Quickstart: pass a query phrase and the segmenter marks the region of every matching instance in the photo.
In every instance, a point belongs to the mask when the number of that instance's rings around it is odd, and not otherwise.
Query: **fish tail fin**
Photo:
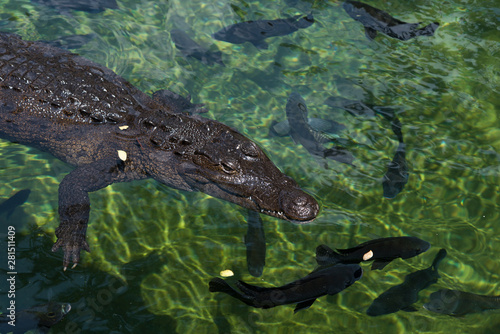
[[[339,254],[335,251],[329,247],[323,244],[319,245],[316,249],[316,260],[318,264],[319,265],[323,265],[336,264],[340,262],[340,254]]]
[[[431,266],[433,269],[433,270],[437,272],[440,262],[446,257],[447,253],[447,251],[443,248],[441,249],[440,249],[435,258]]]
[[[438,22],[434,22],[422,28],[417,30],[418,34],[418,36],[433,36],[435,31],[436,31],[439,26],[439,24]]]

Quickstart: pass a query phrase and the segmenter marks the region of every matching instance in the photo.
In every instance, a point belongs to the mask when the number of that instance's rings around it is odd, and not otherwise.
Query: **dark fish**
[[[61,303],[49,302],[49,303],[37,306],[24,310],[15,312],[15,317],[10,316],[8,309],[5,314],[0,314],[0,333],[4,333],[23,334],[28,331],[33,330],[37,330],[43,333],[47,333],[51,327],[61,321],[64,317],[71,309],[71,305],[67,303]]]
[[[262,221],[259,213],[252,210],[248,210],[247,231],[245,239],[247,262],[249,272],[252,276],[259,277],[261,276],[265,265],[266,248],[266,244]]]
[[[491,296],[474,294],[457,290],[441,289],[431,294],[429,302],[424,304],[424,308],[430,311],[455,316],[462,316],[471,313],[478,313],[487,310],[500,309],[500,296]]]
[[[383,197],[390,199],[394,198],[401,192],[408,181],[409,177],[408,169],[406,160],[405,155],[405,144],[400,142],[397,149],[393,159],[389,165],[386,173],[383,178],[382,184],[383,188]]]
[[[326,99],[324,103],[330,106],[335,108],[339,108],[345,110],[355,117],[371,118],[378,114],[391,123],[391,127],[396,137],[399,142],[403,142],[402,125],[396,115],[395,111],[390,107],[376,106],[368,105],[361,101],[355,101],[347,99],[340,97],[333,97],[333,96]]]
[[[84,11],[92,13],[98,13],[103,11],[108,8],[111,9],[118,9],[118,4],[117,6],[116,0],[31,0],[34,2],[40,3],[47,6],[53,7],[59,10],[71,10]]]
[[[444,259],[447,254],[446,249],[441,249],[437,254],[432,264],[429,268],[414,272],[406,276],[403,283],[389,289],[376,298],[367,310],[367,314],[371,316],[377,316],[396,312],[402,310],[410,312],[417,310],[411,305],[418,300],[418,295],[420,291],[437,282],[438,278],[440,277],[438,273],[438,264]]]
[[[17,207],[25,203],[27,200],[30,194],[30,189],[23,189],[18,192],[12,196],[8,199],[4,201],[0,204],[0,214],[7,213],[7,217],[9,217]]]
[[[152,96],[155,101],[163,105],[170,107],[172,111],[177,113],[181,113],[185,112],[189,114],[195,114],[208,112],[209,109],[203,108],[204,104],[194,104],[190,102],[192,96],[188,95],[186,98],[178,94],[171,91],[165,89],[154,92]]]
[[[286,19],[266,20],[248,21],[234,24],[223,28],[212,35],[215,39],[235,44],[241,44],[245,42],[249,42],[260,49],[266,49],[268,46],[264,39],[266,38],[290,34],[300,29],[306,28],[312,25],[314,21],[312,14],[302,17],[299,15]]]
[[[215,63],[224,66],[224,64],[222,61],[222,53],[219,51],[211,51],[201,46],[191,39],[184,31],[178,29],[174,29],[169,33],[177,49],[180,50],[184,57],[191,57],[196,59],[207,65],[211,65]]]
[[[232,288],[227,282],[220,278],[215,278],[210,281],[208,289],[212,292],[223,292],[233,297],[238,299],[252,307],[265,309],[287,304],[297,304],[294,313],[303,309],[309,308],[314,302],[318,298],[325,295],[334,295],[347,288],[362,277],[362,268],[355,264],[320,267],[303,278],[280,287],[274,288],[266,288],[251,285],[239,280],[236,284],[240,292]]]
[[[418,36],[433,36],[435,31],[439,27],[439,23],[435,22],[428,25],[420,29],[417,29],[420,23],[407,23],[394,18],[387,13],[379,9],[370,6],[364,3],[356,1],[344,1],[343,6],[344,10],[355,20],[363,24],[367,38],[373,40],[377,35],[377,31],[378,31],[390,37],[396,38],[405,41]]]
[[[325,148],[323,144],[332,140],[313,130],[307,121],[308,113],[307,107],[303,98],[297,93],[293,92],[289,96],[286,107],[286,114],[290,127],[290,135],[295,142],[303,145],[312,155],[335,160],[351,165],[354,158],[346,149],[338,146],[330,148]]]
[[[60,38],[53,40],[49,41],[45,41],[41,40],[40,42],[43,42],[55,47],[66,49],[77,49],[81,47],[87,43],[97,35],[95,34],[85,34],[83,35],[74,35],[64,36]]]
[[[342,124],[332,120],[326,120],[318,118],[307,118],[307,121],[310,127],[315,131],[324,133],[327,135],[335,135],[347,128]],[[279,122],[274,121],[270,126],[269,135],[271,137],[279,136],[280,137],[289,135],[290,131],[290,128],[288,120],[283,121]]]
[[[358,263],[365,261],[374,261],[372,265],[372,270],[378,269],[382,269],[393,260],[398,258],[407,259],[418,255],[426,251],[430,248],[430,243],[415,237],[390,237],[388,238],[382,238],[371,240],[349,249],[339,249],[333,250],[325,245],[318,246],[316,250],[316,260],[319,265],[323,265],[343,263],[343,264]]]

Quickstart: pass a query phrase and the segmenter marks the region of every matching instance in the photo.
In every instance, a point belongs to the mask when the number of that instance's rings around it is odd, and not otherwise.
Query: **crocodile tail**
[[[339,263],[341,255],[329,247],[323,244],[319,245],[316,249],[316,260],[319,266],[320,265],[333,265]]]

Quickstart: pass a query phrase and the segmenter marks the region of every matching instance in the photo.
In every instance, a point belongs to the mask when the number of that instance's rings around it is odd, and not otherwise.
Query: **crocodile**
[[[173,102],[169,94],[155,94],[151,98],[108,68],[65,50],[35,41],[27,41],[14,34],[0,33],[0,138],[30,146],[49,153],[75,168],[63,178],[59,185],[58,198],[59,225],[55,231],[57,239],[51,251],[62,249],[64,271],[72,261],[74,267],[79,263],[81,250],[91,252],[86,237],[90,208],[89,194],[114,183],[151,178],[173,188],[188,191],[198,191],[277,218],[302,223],[312,221],[319,213],[319,206],[315,198],[301,189],[294,180],[280,171],[271,161],[259,146],[229,126],[196,114],[187,114]]]

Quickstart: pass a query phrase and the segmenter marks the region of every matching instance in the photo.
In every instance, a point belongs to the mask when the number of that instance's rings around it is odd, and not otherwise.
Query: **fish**
[[[19,191],[9,198],[1,203],[0,204],[0,214],[6,213],[6,218],[10,217],[14,210],[26,202],[32,190],[28,189],[24,189]]]
[[[354,158],[351,153],[344,148],[339,146],[335,146],[330,148],[326,148],[322,145],[331,140],[313,129],[309,124],[307,120],[308,114],[308,110],[304,100],[298,93],[292,92],[289,97],[286,106],[286,114],[290,129],[290,135],[295,142],[302,145],[311,154],[318,157],[327,158],[351,165]]]
[[[399,144],[393,159],[389,165],[387,171],[383,177],[382,183],[383,193],[383,197],[389,199],[393,199],[401,192],[408,181],[409,177],[408,167],[406,159],[406,148],[403,137],[401,122],[392,108],[368,105],[361,101],[354,101],[339,97],[328,97],[324,103],[332,107],[337,108],[344,109],[352,115],[358,117],[370,118],[379,115],[390,122],[392,130]]]
[[[400,142],[393,159],[389,165],[386,173],[383,177],[382,185],[383,189],[383,197],[389,199],[393,199],[402,191],[404,187],[407,183],[409,179],[409,175],[407,163],[405,155],[405,144]]]
[[[247,228],[247,232],[244,239],[246,247],[247,264],[249,272],[253,277],[261,277],[265,264],[266,250],[266,243],[262,220],[259,213],[252,210],[248,210]]]
[[[269,288],[251,285],[240,280],[235,283],[240,291],[235,290],[224,280],[220,278],[213,278],[209,284],[209,292],[223,292],[239,300],[252,307],[265,309],[288,304],[296,304],[294,313],[310,307],[314,302],[318,298],[325,295],[334,295],[349,287],[361,278],[363,274],[362,268],[356,264],[349,264],[345,265],[340,265],[320,267],[306,276],[298,280],[292,282],[280,287]]]
[[[314,118],[307,118],[307,122],[314,131],[321,132],[329,136],[335,136],[340,132],[346,129],[345,125],[332,120],[328,120],[312,117]],[[290,128],[288,120],[284,120],[279,122],[273,121],[269,129],[269,137],[281,137],[289,135],[290,131]]]
[[[492,296],[475,294],[458,290],[444,289],[440,289],[430,295],[430,301],[424,304],[423,307],[428,310],[433,312],[450,315],[451,316],[463,316],[472,313],[477,313],[488,310],[500,309],[500,296]]]
[[[363,24],[366,36],[369,40],[373,40],[377,36],[377,32],[380,32],[390,37],[405,41],[418,36],[432,36],[439,26],[439,22],[434,22],[422,28],[418,29],[419,23],[408,23],[398,20],[387,13],[381,10],[364,3],[357,1],[351,1],[349,0],[344,2],[342,6],[349,16],[355,20]]]
[[[437,281],[440,276],[438,273],[438,267],[441,261],[446,257],[447,253],[445,249],[440,249],[435,258],[432,264],[429,268],[421,270],[411,273],[405,277],[404,282],[398,285],[392,287],[384,292],[373,301],[366,313],[371,316],[376,316],[388,314],[396,312],[400,310],[411,312],[416,311],[416,307],[412,306],[418,299],[418,295],[420,291],[437,282]]]
[[[361,101],[350,100],[342,97],[335,96],[331,96],[324,101],[325,104],[332,107],[342,109],[348,112],[355,117],[372,118],[378,115],[390,122],[391,128],[399,143],[404,142],[402,130],[402,125],[396,114],[396,113],[392,107],[376,106],[366,104]]]
[[[211,51],[205,48],[198,44],[189,37],[187,33],[181,30],[177,29],[172,29],[170,33],[171,38],[175,45],[178,50],[182,53],[185,58],[190,57],[198,60],[207,65],[218,64],[222,66],[225,66],[222,60],[222,53],[219,51]]]
[[[319,245],[316,249],[316,260],[319,265],[360,263],[364,261],[374,261],[371,270],[382,269],[392,261],[398,258],[407,259],[418,255],[426,251],[430,248],[430,243],[416,237],[405,236],[403,237],[393,237],[374,239],[361,244],[355,247],[347,249],[338,249],[334,250],[326,245]]]
[[[83,11],[95,14],[95,13],[99,13],[107,9],[117,9],[119,8],[115,0],[31,0],[34,2],[42,4],[51,7],[55,8],[60,11],[74,10],[79,11]]]
[[[19,311],[15,311],[13,316],[9,312],[0,315],[0,333],[5,333],[22,334],[31,330],[37,330],[42,333],[47,333],[51,327],[60,322],[71,309],[71,305],[68,303],[63,303],[49,302],[49,303],[37,306],[27,309]]]
[[[158,102],[160,104],[168,106],[176,112],[181,113],[185,113],[189,115],[204,113],[208,112],[208,110],[203,103],[199,104],[194,104],[190,102],[192,96],[189,94],[185,97],[178,94],[174,92],[165,89],[163,90],[159,90],[153,93],[152,97],[154,101]]]
[[[297,15],[293,17],[285,19],[266,20],[246,21],[230,25],[223,28],[212,35],[214,39],[227,42],[234,44],[241,44],[247,42],[249,42],[259,49],[268,49],[268,44],[263,40],[270,37],[282,36],[290,34],[300,29],[306,28],[310,26],[315,22],[311,12],[308,16]]]

